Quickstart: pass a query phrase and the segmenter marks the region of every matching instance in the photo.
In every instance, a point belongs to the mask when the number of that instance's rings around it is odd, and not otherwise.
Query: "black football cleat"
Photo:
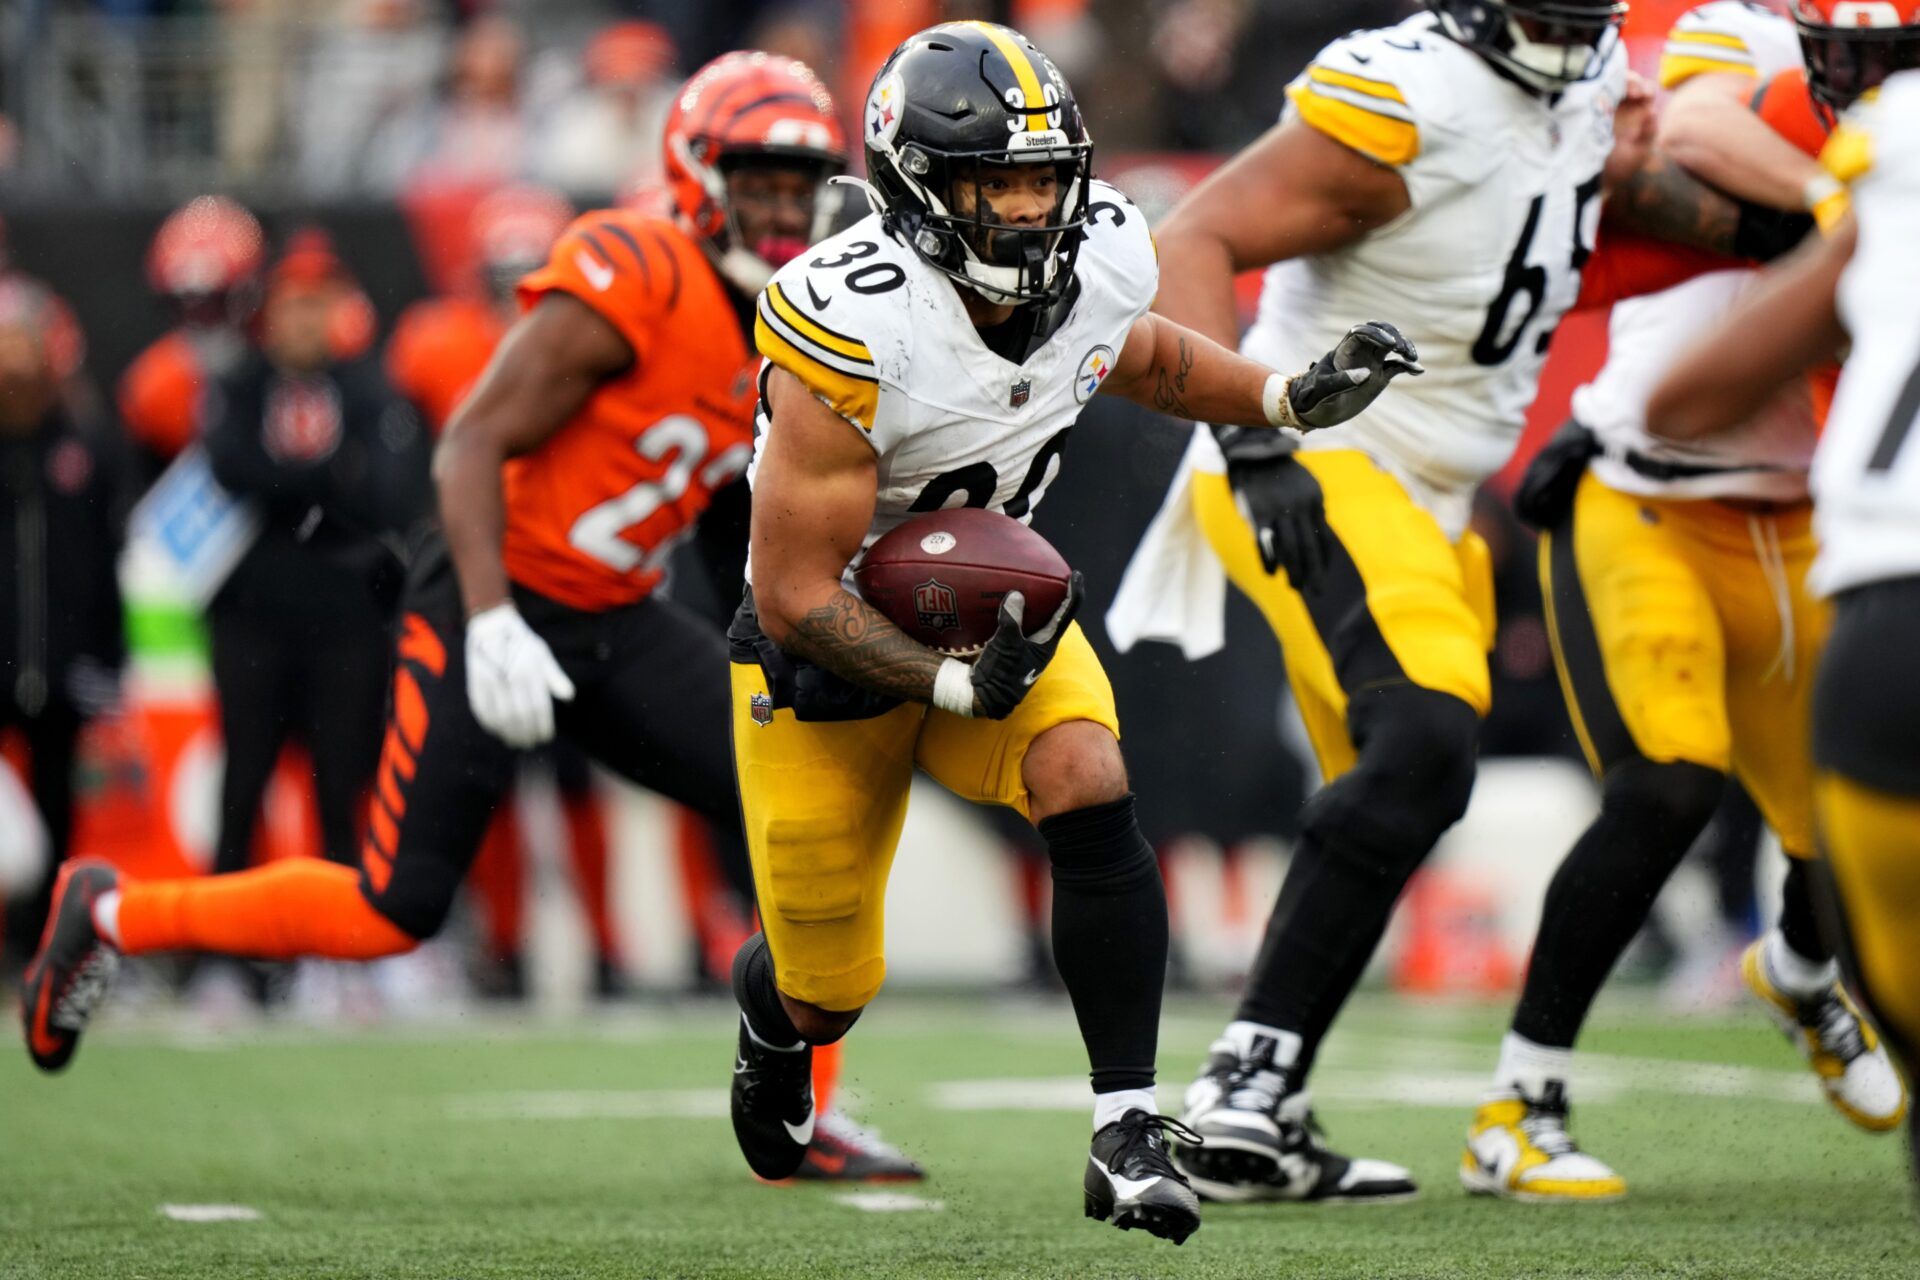
[[[1084,1181],[1086,1216],[1108,1222],[1123,1230],[1141,1229],[1179,1245],[1200,1226],[1199,1199],[1185,1177],[1176,1169],[1169,1156],[1165,1131],[1171,1131],[1186,1141],[1199,1142],[1198,1137],[1175,1119],[1134,1109],[1095,1133]]]
[[[119,875],[109,864],[92,858],[69,862],[60,870],[40,948],[24,972],[22,983],[22,1015],[27,1046],[34,1064],[49,1074],[64,1069],[76,1049],[79,1037],[108,990],[119,963],[119,953],[97,934],[91,910],[100,895],[118,887]]]
[[[804,1044],[796,1050],[783,1051],[764,1047],[753,1038],[742,1015],[731,1092],[731,1116],[737,1142],[752,1171],[763,1180],[776,1181],[792,1177],[800,1170],[815,1136],[816,1119],[812,1090],[812,1048]]]
[[[794,1178],[801,1180],[864,1183],[879,1183],[921,1181],[927,1176],[921,1166],[867,1128],[860,1125],[835,1108],[828,1108],[817,1113],[814,1137]]]

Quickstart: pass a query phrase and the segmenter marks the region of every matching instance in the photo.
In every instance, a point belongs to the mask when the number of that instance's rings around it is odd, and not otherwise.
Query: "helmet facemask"
[[[744,291],[757,294],[780,268],[824,237],[831,227],[835,202],[828,193],[829,182],[843,168],[837,161],[814,155],[767,150],[729,153],[718,164],[715,202],[723,212],[724,224],[719,240],[721,269],[731,282]]]
[[[1920,67],[1920,25],[1848,27],[1812,21],[1796,12],[1796,22],[1807,67],[1809,92],[1829,113],[1840,113],[1898,71]]]
[[[1014,305],[1055,300],[1065,290],[1085,224],[1090,145],[1082,143],[986,154],[937,152],[915,143],[903,148],[895,164],[926,210],[899,220],[918,255],[994,304]],[[1019,226],[1001,220],[995,213],[994,197],[1001,181],[1026,186],[1036,168],[1051,172],[1053,205],[1040,221]]]
[[[1628,5],[1618,0],[1428,0],[1449,35],[1472,48],[1527,87],[1541,93],[1557,93],[1599,74],[1617,42]]]

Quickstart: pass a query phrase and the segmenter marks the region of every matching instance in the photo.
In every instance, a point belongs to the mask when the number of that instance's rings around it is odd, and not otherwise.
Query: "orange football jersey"
[[[1831,128],[1830,119],[1812,98],[1804,68],[1794,68],[1780,73],[1756,92],[1753,102],[1754,110],[1774,131],[1809,155],[1817,157],[1825,147]],[[1824,426],[1836,390],[1840,369],[1837,363],[1818,368],[1808,376],[1815,422]]]
[[[701,247],[670,221],[626,210],[603,210],[580,217],[557,242],[546,265],[518,284],[523,309],[558,290],[594,309],[624,337],[635,355],[630,369],[602,383],[576,416],[534,451],[508,462],[504,473],[507,511],[504,557],[509,577],[526,588],[578,609],[597,611],[637,601],[661,581],[667,553],[708,505],[714,492],[742,474],[751,458],[755,357],[726,288]]]
[[[481,298],[453,297],[427,299],[412,305],[398,319],[385,354],[390,383],[417,406],[432,432],[437,436],[467,393],[476,382],[508,327],[496,308]]]
[[[199,356],[185,332],[176,329],[163,336],[140,353],[121,377],[117,397],[121,418],[132,438],[162,458],[173,458],[197,437],[200,399],[204,374]]]

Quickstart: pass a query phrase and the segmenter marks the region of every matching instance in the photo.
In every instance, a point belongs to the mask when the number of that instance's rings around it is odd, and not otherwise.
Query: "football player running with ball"
[[[1834,603],[1834,619],[1813,698],[1814,803],[1825,861],[1815,870],[1831,873],[1851,977],[1909,1077],[1920,1068],[1920,672],[1912,659],[1920,630],[1920,409],[1920,310],[1912,286],[1920,274],[1920,130],[1920,71],[1904,69],[1867,94],[1888,63],[1870,69],[1860,103],[1845,118],[1822,153],[1825,165],[1850,190],[1853,216],[1824,241],[1774,270],[1715,331],[1673,365],[1654,392],[1649,411],[1663,435],[1695,443],[1738,428],[1785,385],[1847,350],[1846,361],[1811,473],[1819,551],[1809,584]],[[1902,25],[1907,57],[1920,47],[1920,25]],[[1909,1124],[1920,1174],[1920,1121]]]
[[[1407,1169],[1326,1150],[1313,1127],[1306,1082],[1322,1039],[1370,959],[1406,880],[1468,807],[1480,720],[1489,709],[1493,603],[1488,549],[1467,527],[1473,493],[1514,451],[1555,326],[1577,298],[1607,193],[1631,182],[1634,196],[1609,220],[1668,239],[1677,206],[1712,198],[1695,180],[1649,164],[1649,93],[1628,75],[1617,37],[1626,4],[1602,0],[1430,0],[1427,13],[1335,41],[1292,84],[1283,121],[1195,190],[1158,229],[1165,282],[1156,309],[1222,342],[1234,337],[1233,276],[1268,266],[1257,318],[1241,349],[1284,368],[1339,334],[1344,312],[1394,309],[1429,370],[1355,424],[1307,436],[1198,428],[1184,467],[1134,560],[1108,622],[1117,643],[1166,637],[1196,657],[1221,645],[1222,572],[1262,610],[1280,642],[1292,687],[1327,783],[1304,810],[1303,829],[1241,1003],[1188,1094],[1184,1121],[1206,1140],[1175,1151],[1200,1190],[1219,1199],[1378,1202],[1415,1193]]]
[[[769,1179],[794,1171],[814,1121],[808,1066],[811,1047],[840,1039],[882,986],[884,893],[916,765],[964,799],[1012,807],[1035,823],[1049,850],[1055,886],[1053,945],[1091,1059],[1095,1130],[1085,1180],[1087,1214],[1179,1241],[1199,1226],[1197,1198],[1169,1161],[1152,1090],[1168,927],[1163,885],[1133,813],[1110,686],[1074,618],[1078,581],[1053,617],[1025,619],[1018,592],[1006,598],[998,631],[971,665],[916,642],[851,590],[849,569],[867,546],[914,513],[967,504],[1027,519],[1054,479],[1072,422],[1092,394],[1112,391],[1168,412],[1239,424],[1251,435],[1340,423],[1369,405],[1398,373],[1418,370],[1413,347],[1383,323],[1333,333],[1304,373],[1290,378],[1149,312],[1160,278],[1145,218],[1121,193],[1092,178],[1092,150],[1073,95],[1053,64],[1017,31],[978,22],[929,28],[895,50],[874,80],[862,122],[874,214],[781,270],[760,297],[756,336],[763,356],[748,594],[733,629],[733,747],[764,929],[737,956],[733,980],[744,1013],[733,1077],[734,1129],[750,1166]]]

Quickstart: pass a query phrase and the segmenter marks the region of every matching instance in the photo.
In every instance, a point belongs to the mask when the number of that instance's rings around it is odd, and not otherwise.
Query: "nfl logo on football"
[[[749,706],[751,720],[760,727],[766,727],[772,724],[774,717],[774,706],[769,694],[756,692],[750,695]]]
[[[914,606],[917,619],[923,627],[937,632],[959,628],[957,597],[953,589],[935,580],[929,580],[914,587]]]

